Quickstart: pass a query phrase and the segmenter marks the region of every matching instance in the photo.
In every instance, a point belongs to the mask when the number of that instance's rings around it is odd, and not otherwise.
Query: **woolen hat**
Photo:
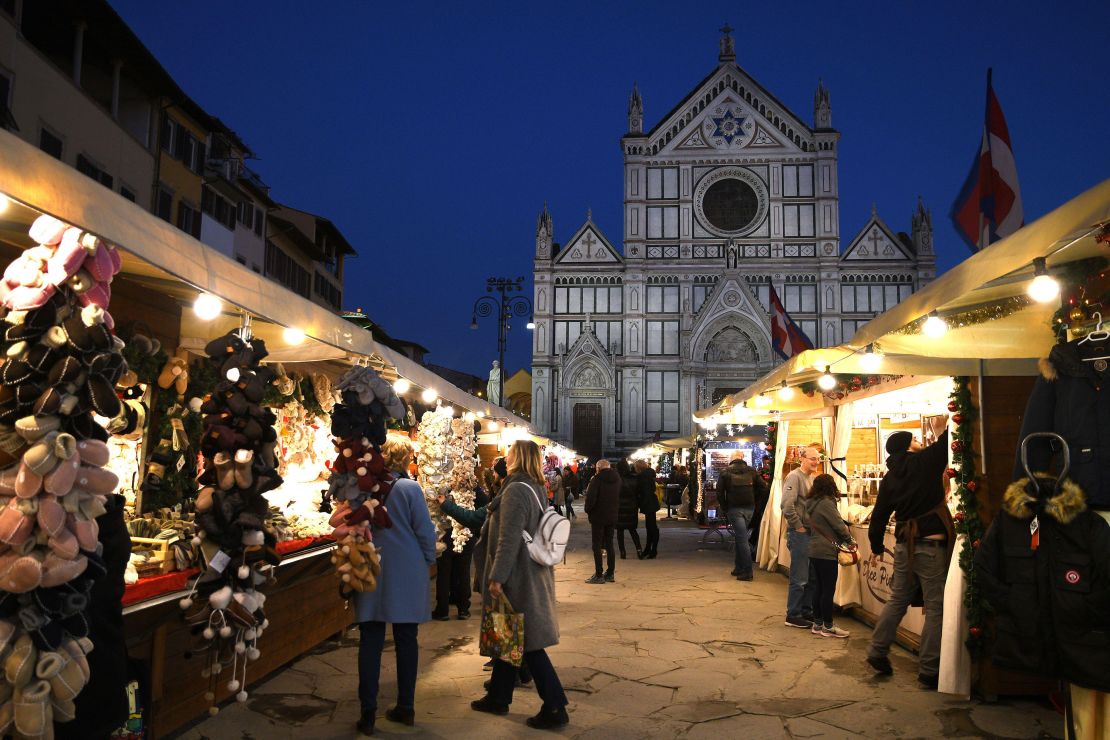
[[[885,448],[888,455],[892,455],[907,452],[913,439],[912,433],[908,431],[899,431],[892,434],[886,441]]]

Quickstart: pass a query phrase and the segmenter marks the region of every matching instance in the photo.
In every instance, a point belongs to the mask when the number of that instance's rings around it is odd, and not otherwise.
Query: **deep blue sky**
[[[736,28],[737,63],[808,123],[812,121],[812,97],[819,76],[831,91],[834,126],[840,130],[841,229],[844,243],[862,227],[873,201],[891,228],[906,231],[919,193],[932,209],[941,270],[968,256],[946,215],[976,152],[983,123],[985,69],[994,66],[994,81],[1013,139],[1027,222],[1110,175],[1109,4],[1104,0],[1045,2],[832,2],[752,3],[576,2],[390,3],[347,0],[154,3],[144,0],[110,1],[191,97],[235,129],[260,158],[255,164],[277,200],[331,217],[360,253],[346,271],[346,307],[361,306],[392,334],[421,342],[431,350],[429,361],[484,375],[495,352],[495,326],[469,331],[471,307],[489,275],[530,276],[536,217],[546,199],[552,209],[558,242],[567,240],[592,206],[595,221],[614,242],[620,238],[622,168],[618,139],[626,130],[626,104],[633,81],[639,81],[649,128],[716,66],[718,28],[726,21]],[[510,369],[531,363],[522,321],[510,334]]]

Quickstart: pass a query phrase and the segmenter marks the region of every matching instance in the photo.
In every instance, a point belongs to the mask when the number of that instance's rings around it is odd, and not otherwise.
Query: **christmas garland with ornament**
[[[868,375],[832,374],[838,383],[835,387],[827,391],[820,388],[816,381],[809,381],[801,383],[798,387],[808,398],[820,393],[830,400],[840,400],[846,397],[851,393],[856,392],[879,385],[885,380],[892,380],[900,377],[893,375]]]
[[[959,564],[965,575],[966,587],[964,601],[969,627],[966,644],[972,656],[977,657],[982,651],[983,626],[987,607],[981,594],[974,565],[974,557],[985,531],[977,495],[979,487],[973,451],[972,423],[978,415],[972,403],[968,376],[954,377],[954,387],[948,406],[955,429],[952,435],[951,449],[954,468],[949,471],[956,484],[957,510],[954,516],[955,532],[963,537],[959,554]]]
[[[1094,257],[1067,264],[1053,270],[1063,287],[1060,305],[1053,317],[1053,329],[1058,342],[1066,342],[1068,330],[1072,331],[1074,336],[1079,333],[1085,333],[1083,326],[1094,318],[1094,311],[1098,310],[1106,322],[1110,320],[1110,273],[1107,269],[1110,261],[1102,257]]]
[[[775,450],[777,442],[778,426],[778,422],[774,421],[769,421],[766,426],[765,451],[763,462],[763,478],[769,487],[773,481],[775,469]]]

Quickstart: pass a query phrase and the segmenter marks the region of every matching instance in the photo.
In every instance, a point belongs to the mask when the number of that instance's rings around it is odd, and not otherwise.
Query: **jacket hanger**
[[[1080,358],[1085,362],[1090,362],[1098,360],[1105,360],[1110,359],[1110,353],[1105,344],[1110,337],[1110,331],[1104,330],[1101,312],[1095,311],[1093,314],[1098,320],[1096,328],[1076,343],[1076,347],[1091,342],[1100,343],[1097,347],[1093,345],[1092,346],[1096,353],[1094,356]]]

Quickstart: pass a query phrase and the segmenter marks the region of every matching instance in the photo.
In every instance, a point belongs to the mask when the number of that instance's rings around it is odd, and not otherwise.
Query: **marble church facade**
[[[770,286],[815,346],[830,346],[850,339],[860,325],[900,301],[936,276],[930,215],[920,200],[912,213],[909,234],[896,232],[873,209],[846,241],[842,239],[838,195],[838,131],[832,127],[830,93],[819,83],[815,96],[812,125],[794,114],[736,64],[732,38],[726,32],[721,41],[717,67],[651,129],[644,131],[644,102],[634,86],[628,104],[628,131],[621,139],[624,171],[623,228],[618,247],[589,216],[561,246],[556,242],[552,215],[545,207],[538,219],[535,244],[532,421],[536,430],[589,455],[614,455],[640,446],[650,439],[683,436],[693,431],[692,412],[746,386],[782,361],[772,350],[768,309]]]

